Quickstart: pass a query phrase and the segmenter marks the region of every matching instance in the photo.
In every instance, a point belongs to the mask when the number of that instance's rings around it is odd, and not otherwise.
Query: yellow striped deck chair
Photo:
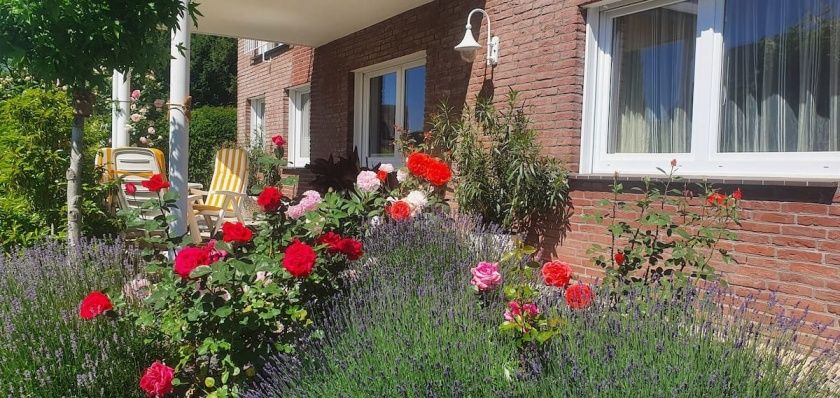
[[[105,183],[111,181],[114,177],[113,148],[108,147],[98,148],[95,157],[95,166],[97,170],[102,170],[103,174],[101,175],[100,182]]]
[[[213,175],[208,192],[192,190],[193,195],[190,196],[190,203],[195,216],[203,216],[212,236],[218,231],[226,218],[235,217],[238,221],[243,222],[242,209],[248,183],[249,160],[246,150],[234,148],[223,148],[218,151],[215,158]],[[216,219],[215,224],[212,223],[212,218]]]

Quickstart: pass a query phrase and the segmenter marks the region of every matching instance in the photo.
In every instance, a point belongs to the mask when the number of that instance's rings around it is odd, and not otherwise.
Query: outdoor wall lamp
[[[474,61],[478,51],[481,47],[472,34],[470,21],[475,13],[480,12],[483,16],[487,18],[487,52],[486,61],[488,66],[494,66],[498,64],[499,52],[499,38],[496,36],[491,36],[490,23],[490,18],[486,11],[482,9],[474,9],[469,14],[467,18],[466,29],[465,35],[463,39],[454,49],[460,53],[462,59],[466,62],[470,63]]]

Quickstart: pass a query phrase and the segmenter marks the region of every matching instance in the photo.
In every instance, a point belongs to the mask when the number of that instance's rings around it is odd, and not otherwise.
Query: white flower
[[[382,224],[382,218],[379,216],[375,216],[370,219],[370,224],[372,227],[376,227]]]
[[[403,182],[407,179],[409,174],[408,173],[404,168],[399,168],[401,169],[397,170],[397,178],[398,182],[402,183]]]
[[[405,197],[404,201],[408,203],[411,207],[413,216],[421,212],[426,206],[428,202],[425,194],[421,191],[413,190]]]
[[[132,103],[130,106],[130,110],[134,111],[135,110],[137,109],[137,105]]]
[[[156,131],[154,127],[149,127],[147,131],[149,133],[147,134],[153,135],[157,132]]]
[[[144,136],[142,137],[140,137],[139,142],[144,145],[148,143],[148,138]]]
[[[125,126],[125,130],[128,132],[132,132],[134,130],[134,126],[130,124],[128,124]]]
[[[363,192],[374,192],[378,190],[381,186],[381,182],[378,178],[376,172],[370,171],[361,171],[357,177],[356,184],[359,190]]]
[[[143,119],[143,117],[142,115],[138,113],[135,113],[131,115],[130,118],[132,122],[136,123]]]
[[[390,174],[390,173],[394,172],[394,167],[392,164],[384,163],[386,164],[381,164],[378,170],[381,171],[383,171]]]

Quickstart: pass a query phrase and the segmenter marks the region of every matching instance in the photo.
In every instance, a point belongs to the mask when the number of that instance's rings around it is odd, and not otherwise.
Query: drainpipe
[[[169,179],[171,183],[171,187],[179,196],[177,207],[173,212],[176,217],[171,229],[174,236],[181,236],[186,233],[187,223],[188,171],[189,147],[189,117],[191,100],[189,96],[190,64],[190,39],[191,21],[189,12],[185,11],[178,19],[178,27],[172,32],[170,51],[171,58],[170,65],[170,83],[169,112],[170,131],[169,140]],[[187,9],[189,0],[180,0]]]

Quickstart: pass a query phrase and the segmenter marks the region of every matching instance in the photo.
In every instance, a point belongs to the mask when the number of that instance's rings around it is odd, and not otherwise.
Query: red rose
[[[717,192],[711,192],[707,198],[707,200],[708,204],[713,205],[717,204],[718,205],[723,205],[725,201],[726,197],[722,194]]]
[[[149,180],[143,181],[142,180],[141,185],[147,189],[152,192],[158,192],[171,186],[169,182],[165,180],[161,174],[154,174]]]
[[[79,315],[82,319],[89,320],[105,312],[113,309],[113,305],[107,295],[98,291],[93,291],[83,299],[80,305]]]
[[[434,160],[430,162],[427,168],[425,179],[435,186],[440,186],[444,185],[449,182],[452,176],[451,171],[449,167],[445,162],[438,160]]]
[[[619,251],[620,252],[616,252],[614,256],[614,259],[617,264],[622,265],[624,262],[626,258],[624,253]]]
[[[401,221],[409,219],[411,215],[411,207],[407,202],[399,200],[392,203],[386,208],[386,212],[390,217],[392,219],[396,221]]]
[[[285,145],[286,142],[283,136],[279,134],[272,137],[272,141],[275,145],[279,147]]]
[[[247,227],[243,224],[239,222],[234,223],[226,222],[222,225],[223,239],[226,242],[238,242],[245,243],[251,240],[253,235],[252,231]]]
[[[427,170],[429,164],[432,159],[429,155],[419,152],[415,152],[410,155],[406,161],[406,165],[410,172],[415,175],[421,177],[425,177]]]
[[[293,276],[298,278],[307,276],[311,273],[316,260],[316,254],[310,246],[296,239],[286,248],[283,260],[283,267]]]
[[[191,272],[195,269],[201,266],[206,266],[211,264],[210,257],[210,252],[211,250],[206,247],[185,247],[176,256],[174,264],[174,271],[183,279],[189,279]]]
[[[345,255],[350,261],[355,261],[362,257],[363,253],[363,246],[362,242],[356,240],[351,238],[345,238],[340,240],[337,245],[338,251]]]
[[[130,195],[135,195],[137,189],[135,184],[131,182],[129,182],[125,184],[125,192],[129,194]]]
[[[742,198],[742,193],[739,187],[732,195],[735,200],[741,200]]]
[[[671,167],[676,167],[678,163],[677,164],[677,159],[672,159],[670,163],[671,165]]]
[[[377,173],[377,177],[380,181],[384,182],[387,180],[389,173],[383,170],[378,170]]]
[[[593,295],[590,286],[583,284],[576,284],[566,289],[565,296],[568,306],[573,309],[581,309],[590,305],[593,299]]]
[[[257,200],[258,205],[262,207],[265,212],[274,212],[278,210],[282,203],[282,194],[278,188],[271,186],[267,186],[269,187],[265,187],[258,197]]]
[[[542,274],[546,284],[550,286],[561,288],[568,286],[572,273],[571,267],[566,263],[559,261],[554,261],[550,262],[546,262],[542,268]]]
[[[150,367],[148,367],[142,376],[139,383],[140,388],[145,392],[148,397],[163,397],[172,392],[173,388],[172,381],[173,381],[175,372],[173,368],[167,366],[159,361],[155,361]]]
[[[329,251],[334,253],[340,251],[338,246],[342,238],[342,237],[334,232],[330,231],[318,238],[318,244],[327,244]]]

